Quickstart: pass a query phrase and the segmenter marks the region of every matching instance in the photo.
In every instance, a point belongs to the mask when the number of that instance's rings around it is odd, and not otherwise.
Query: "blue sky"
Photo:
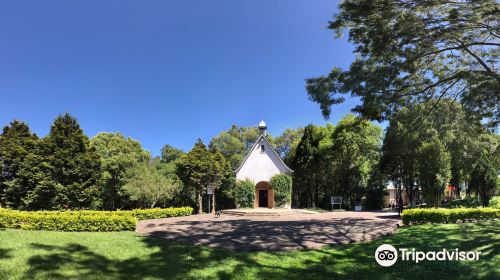
[[[310,123],[325,124],[318,105],[309,101],[304,86],[306,78],[326,74],[334,66],[347,67],[353,59],[352,46],[344,39],[336,40],[326,26],[336,10],[337,1],[276,0],[174,1],[55,1],[3,1],[0,5],[0,125],[4,126],[14,119],[26,121],[39,136],[46,135],[54,118],[61,113],[68,112],[77,118],[85,132],[90,137],[101,131],[119,132],[139,140],[147,150],[158,156],[161,147],[167,143],[188,151],[198,137],[206,141],[234,124],[244,126],[255,125],[263,118],[268,124],[270,133],[277,136],[284,128],[304,126]],[[355,100],[350,99],[344,104],[335,107],[330,121],[336,122],[356,104]]]

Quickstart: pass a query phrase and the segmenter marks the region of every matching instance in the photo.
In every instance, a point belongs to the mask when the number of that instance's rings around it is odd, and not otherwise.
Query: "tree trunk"
[[[198,206],[198,214],[202,214],[202,199],[201,192],[197,191],[196,193]]]
[[[215,202],[215,191],[214,189],[214,193],[213,193],[211,198],[212,200],[212,205],[211,209],[212,207],[211,212],[213,214],[215,214],[216,209]]]

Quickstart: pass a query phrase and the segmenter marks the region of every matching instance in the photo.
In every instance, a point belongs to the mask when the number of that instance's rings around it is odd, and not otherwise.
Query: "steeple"
[[[260,133],[260,134],[264,134],[262,135],[267,136],[267,127],[266,123],[262,120],[261,120],[258,126]]]

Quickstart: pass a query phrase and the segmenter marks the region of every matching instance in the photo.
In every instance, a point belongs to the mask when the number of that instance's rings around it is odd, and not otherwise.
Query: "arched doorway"
[[[254,207],[257,208],[261,207],[268,208],[274,208],[274,195],[271,184],[269,182],[265,181],[260,181],[262,182],[257,183],[255,188],[256,190]]]

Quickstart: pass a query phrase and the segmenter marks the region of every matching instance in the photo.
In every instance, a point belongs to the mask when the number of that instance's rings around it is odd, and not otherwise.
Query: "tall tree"
[[[98,134],[90,140],[90,147],[95,150],[101,159],[102,181],[102,198],[104,208],[113,210],[123,207],[122,202],[124,195],[122,188],[127,182],[130,177],[129,171],[140,164],[146,164],[149,160],[151,156],[148,152],[144,150],[139,142],[129,137],[125,138],[121,133],[107,133],[103,132]]]
[[[25,123],[20,121],[14,120],[9,125],[4,127],[0,139],[0,204],[6,205],[13,208],[23,208],[26,206],[24,200],[28,194],[35,186],[28,181],[20,178],[20,173],[24,173],[23,170],[26,167],[24,163],[29,159],[36,156],[39,146],[39,138],[29,130],[29,126]]]
[[[500,180],[499,176],[500,170],[500,136],[496,134],[482,134],[477,137],[474,142],[470,151],[473,155],[472,159],[469,166],[471,170],[470,175],[470,188],[478,194],[483,206],[488,206],[490,200],[499,186]]]
[[[443,196],[445,188],[448,184],[451,177],[450,166],[451,168],[450,155],[446,149],[446,148],[436,136],[430,141],[422,144],[417,151],[418,156],[417,160],[418,164],[418,179],[422,189],[425,199],[435,207],[439,207],[439,204]]]
[[[372,172],[379,160],[382,137],[382,129],[378,126],[366,120],[360,119],[350,114],[341,119],[335,128],[331,137],[332,143],[329,154],[332,161],[334,178],[337,185],[336,187],[349,205],[353,206],[356,200],[360,201],[366,190]]]
[[[215,178],[214,165],[212,154],[207,149],[204,143],[199,138],[192,149],[192,150],[180,158],[177,167],[178,174],[187,189],[195,194],[196,200],[195,206],[196,205],[198,214],[202,213],[203,206],[202,201],[202,194],[206,187],[213,182]]]
[[[321,174],[317,171],[320,171],[322,162],[320,158],[321,153],[319,151],[320,142],[324,136],[320,133],[318,128],[311,124],[309,124],[304,129],[304,133],[299,143],[291,166],[294,171],[293,176],[292,198],[297,206],[302,207],[317,207],[319,202],[320,182]]]
[[[320,104],[324,116],[329,117],[332,105],[344,102],[343,94],[350,94],[361,99],[362,103],[353,110],[372,120],[384,120],[390,117],[402,107],[423,102],[432,102],[444,98],[458,99],[468,111],[488,121],[490,127],[496,127],[500,122],[500,78],[498,63],[500,40],[499,24],[500,6],[496,0],[417,1],[360,0],[362,1],[342,1],[339,7],[340,11],[329,24],[328,28],[336,32],[338,37],[348,31],[349,41],[354,43],[356,58],[347,71],[335,67],[329,75],[306,80],[306,85],[310,99]]]
[[[49,134],[43,139],[44,151],[47,161],[51,167],[51,178],[57,185],[61,199],[59,207],[80,208],[86,208],[94,206],[93,203],[99,195],[97,184],[100,177],[100,158],[94,148],[89,147],[89,139],[85,136],[76,119],[67,113],[57,117],[51,127]]]

